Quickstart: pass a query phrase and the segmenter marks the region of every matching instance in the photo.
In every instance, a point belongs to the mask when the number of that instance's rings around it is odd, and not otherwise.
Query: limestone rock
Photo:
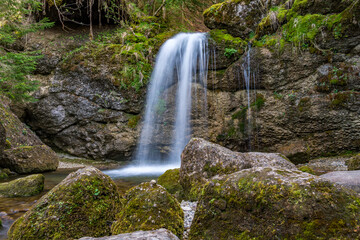
[[[113,235],[129,232],[143,230],[143,231],[154,230],[161,228],[165,228],[169,230],[181,239],[184,229],[184,219],[183,221],[184,214],[178,201],[161,186],[154,183],[146,182],[148,183],[143,183],[129,190],[122,199],[123,207],[120,212],[116,216],[116,220],[112,225],[111,229]]]
[[[230,174],[237,171],[254,167],[275,167],[289,169],[296,169],[295,165],[292,163],[285,157],[280,154],[274,153],[262,153],[252,152],[244,153],[234,152],[217,144],[211,143],[203,139],[197,138],[192,138],[186,146],[181,156],[180,182],[184,189],[186,194],[190,194],[190,198],[194,198],[191,195],[196,194],[200,189],[202,185],[215,176]]]
[[[35,174],[37,175],[32,175],[14,180],[9,182],[1,183],[0,184],[0,197],[24,197],[33,196],[38,194],[42,192],[44,188],[44,183],[45,177],[41,174]]]
[[[231,35],[240,37],[244,38],[248,38],[250,33],[255,31],[257,24],[260,22],[264,15],[270,7],[278,5],[286,1],[278,0],[274,0],[270,1],[260,0],[261,1],[253,0],[248,1],[242,0],[240,1],[236,0],[232,0],[216,4],[204,11],[204,22],[207,27],[211,29],[217,28],[218,29],[224,29],[228,30]]]
[[[138,231],[130,233],[126,233],[113,236],[104,237],[98,238],[85,237],[78,240],[143,240],[147,239],[156,240],[179,240],[179,238],[170,231],[166,229],[163,228],[161,229],[149,231]]]
[[[0,166],[4,168],[8,168],[12,171],[22,174],[43,172],[55,170],[57,169],[59,162],[58,158],[55,152],[51,150],[48,146],[44,145],[37,145],[33,146],[25,146],[9,149],[4,151],[2,158],[0,161]]]
[[[189,239],[248,239],[256,238],[275,239],[354,239],[359,238],[360,200],[357,195],[353,192],[315,176],[295,170],[263,167],[257,167],[241,171],[215,179],[206,185],[200,198],[191,229]]]
[[[357,154],[357,155],[345,161],[348,168],[348,170],[360,170],[360,154]]]
[[[116,184],[105,174],[93,167],[87,167],[72,173],[45,195],[27,212],[13,223],[8,233],[9,239],[69,239],[80,238],[86,236],[100,237],[110,234],[110,223],[114,220],[116,214],[120,208],[120,198]]]
[[[360,171],[359,170],[355,171],[342,171],[330,172],[320,176],[323,178],[332,182],[337,183],[355,191],[359,193],[360,193]]]

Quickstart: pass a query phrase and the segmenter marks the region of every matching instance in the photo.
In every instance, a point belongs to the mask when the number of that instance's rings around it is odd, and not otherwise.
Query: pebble
[[[181,207],[184,212],[184,230],[183,239],[188,239],[189,234],[191,225],[194,217],[197,205],[197,202],[183,201],[181,203]]]

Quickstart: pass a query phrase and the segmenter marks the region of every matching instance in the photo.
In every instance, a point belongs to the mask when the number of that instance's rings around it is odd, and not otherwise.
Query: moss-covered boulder
[[[41,174],[34,174],[36,175],[32,175],[14,180],[9,182],[4,183],[0,183],[0,197],[24,197],[33,196],[38,194],[42,192],[44,188],[44,183],[45,177]]]
[[[263,1],[251,0],[231,0],[213,5],[211,7],[204,11],[204,21],[205,25],[211,29],[224,29],[228,30],[230,34],[240,37],[244,38],[248,38],[250,33],[254,31],[257,25],[261,20],[264,14],[270,7],[278,5],[286,1],[284,0]]]
[[[165,188],[168,192],[172,194],[178,199],[182,199],[183,195],[183,189],[180,183],[180,169],[178,168],[176,169],[172,169],[168,170],[158,178],[157,183]]]
[[[43,172],[55,170],[57,169],[59,163],[58,158],[56,154],[52,149],[45,145],[36,145],[34,146],[23,146],[9,149],[4,151],[2,155],[2,159],[0,161],[0,167],[8,168],[12,171],[22,174]]]
[[[161,228],[165,228],[169,230],[181,239],[184,229],[184,222],[183,220],[184,214],[178,201],[161,186],[155,183],[155,181],[143,183],[129,190],[122,199],[123,207],[116,217],[116,222],[113,223],[111,230],[113,235],[141,230],[145,231],[154,230]]]
[[[255,167],[276,167],[296,170],[295,165],[282,155],[275,153],[256,153],[258,152],[241,153],[232,151],[217,144],[212,143],[200,138],[192,138],[183,150],[181,157],[180,182],[183,187],[185,196],[187,199],[196,200],[199,193],[203,185],[209,180],[215,176],[219,176],[229,174],[244,169]]]
[[[315,176],[298,171],[273,168],[264,168],[260,167],[243,170],[214,180],[206,185],[200,199],[191,228],[189,239],[356,239],[360,237],[359,231],[360,215],[360,198],[353,192]]]
[[[115,218],[116,213],[120,210],[120,198],[117,187],[110,177],[93,167],[87,167],[72,173],[45,195],[25,214],[14,222],[8,233],[9,239],[74,239],[86,236],[98,237],[103,236],[110,235],[110,224]]]

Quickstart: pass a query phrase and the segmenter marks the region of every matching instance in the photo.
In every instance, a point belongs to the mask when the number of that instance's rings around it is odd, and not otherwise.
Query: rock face
[[[18,119],[16,115],[11,112],[9,103],[6,99],[2,98],[0,100],[0,117],[2,124],[6,131],[6,140],[5,149],[0,157],[0,167],[9,169],[18,173],[35,173],[56,170],[58,165],[58,158],[53,150],[43,144],[41,140],[24,124]],[[1,135],[2,138],[5,135]]]
[[[239,1],[237,0],[231,0],[223,3],[216,4],[205,10],[204,15],[204,22],[207,27],[211,29],[225,29],[229,31],[232,35],[240,37],[245,38],[249,37],[249,34],[255,30],[258,24],[264,16],[264,13],[273,6],[278,5],[286,1],[276,0],[267,1],[263,0],[258,1],[256,0],[243,0]]]
[[[184,214],[178,201],[161,186],[152,181],[152,182],[143,183],[129,190],[122,199],[123,206],[120,212],[116,216],[116,220],[112,225],[111,230],[113,235],[129,232],[143,230],[143,231],[154,230],[161,228],[165,228],[169,230],[181,239],[184,229],[184,219],[183,221]]]
[[[288,159],[280,154],[274,153],[258,153],[254,152],[244,153],[234,152],[217,144],[211,143],[203,139],[197,138],[192,138],[186,146],[181,156],[180,182],[184,189],[186,195],[190,195],[191,200],[193,198],[193,194],[197,195],[203,185],[209,180],[215,176],[229,174],[244,169],[255,167],[276,167],[295,170],[296,169],[295,165],[291,163]]]
[[[6,146],[6,133],[5,129],[1,123],[0,121],[0,154],[2,153]]]
[[[59,164],[57,154],[56,156],[55,152],[45,145],[37,145],[33,146],[29,146],[19,147],[7,150],[4,151],[2,157],[0,166],[11,170],[21,174],[43,172],[56,170]]]
[[[179,240],[179,238],[170,231],[162,228],[162,229],[155,230],[149,231],[138,231],[130,233],[126,233],[113,236],[104,237],[98,238],[85,237],[78,240],[143,240],[147,239],[156,240]]]
[[[55,72],[55,74],[46,87],[41,87],[36,96],[40,100],[28,106],[27,124],[32,127],[39,136],[48,144],[76,156],[97,159],[109,158],[120,160],[125,160],[129,158],[135,146],[138,133],[136,129],[140,117],[138,116],[141,110],[143,94],[132,91],[121,91],[109,79],[106,72],[95,77],[86,69],[80,67],[73,71],[59,68]]]
[[[99,237],[110,234],[110,224],[114,219],[121,206],[120,199],[117,187],[111,179],[100,171],[93,167],[88,167],[72,173],[45,195],[27,212],[13,223],[8,233],[9,239],[29,239],[33,238],[40,239],[72,239],[87,236]]]
[[[33,196],[38,194],[42,192],[44,188],[44,180],[45,180],[44,176],[40,174],[35,174],[37,175],[32,175],[22,178],[17,179],[9,182],[4,183],[0,183],[0,197],[24,197]]]
[[[359,193],[360,193],[360,171],[358,170],[356,171],[339,171],[327,173],[323,175],[321,175],[321,178],[323,178],[332,182],[337,183],[355,191]]]
[[[254,238],[275,239],[355,239],[359,237],[358,226],[359,219],[360,199],[353,192],[315,176],[297,171],[274,168],[260,167],[240,171],[214,180],[206,186],[200,198],[191,229],[189,239],[250,239]]]

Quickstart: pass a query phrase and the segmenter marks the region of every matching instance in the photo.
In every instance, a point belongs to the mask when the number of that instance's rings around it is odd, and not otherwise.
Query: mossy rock
[[[35,146],[22,146],[15,148],[9,149],[4,151],[2,155],[2,159],[0,163],[0,167],[8,168],[12,171],[22,174],[31,173],[36,173],[49,171],[56,170],[59,163],[58,158],[56,154],[52,149],[45,145],[37,145]]]
[[[308,166],[304,165],[297,168],[299,169],[299,170],[303,172],[310,173],[308,174],[313,174],[314,176],[315,173],[313,169]]]
[[[181,239],[184,229],[184,224],[183,220],[184,214],[178,201],[171,194],[166,191],[166,189],[152,181],[150,182],[143,183],[129,190],[122,199],[123,207],[120,212],[116,216],[116,222],[114,222],[111,228],[113,235],[143,230],[143,231],[154,230],[161,228],[165,228],[169,230]]]
[[[174,195],[177,199],[181,200],[183,196],[183,189],[180,183],[180,169],[178,168],[176,169],[172,169],[168,170],[158,178],[157,183],[162,186],[170,193]]]
[[[200,198],[190,232],[189,239],[356,239],[360,237],[359,231],[360,215],[360,199],[354,192],[315,176],[298,171],[273,168],[265,168],[261,167],[243,170],[210,182],[206,185]]]
[[[217,144],[212,143],[200,138],[192,138],[185,147],[181,156],[180,183],[184,190],[185,199],[190,200],[196,200],[204,185],[215,176],[220,176],[230,174],[237,171],[253,167],[277,167],[295,170],[296,169],[295,165],[282,155],[277,153],[256,153],[258,152],[241,153],[232,151]]]
[[[110,235],[110,224],[114,219],[121,206],[120,198],[116,184],[112,181],[110,177],[93,167],[87,167],[72,173],[45,195],[27,212],[13,223],[8,233],[9,239],[75,239],[86,236],[98,237],[103,236]]]
[[[0,155],[2,152],[6,147],[6,134],[5,129],[1,123],[0,121]]]
[[[17,197],[24,197],[33,196],[38,194],[42,192],[44,188],[44,183],[45,177],[41,174],[34,174],[36,175],[32,175],[14,180],[9,182],[4,183],[0,183],[0,197],[10,197],[8,198]]]
[[[345,160],[345,164],[347,165],[349,171],[352,170],[360,170],[360,154],[357,155],[351,158],[346,161]]]

